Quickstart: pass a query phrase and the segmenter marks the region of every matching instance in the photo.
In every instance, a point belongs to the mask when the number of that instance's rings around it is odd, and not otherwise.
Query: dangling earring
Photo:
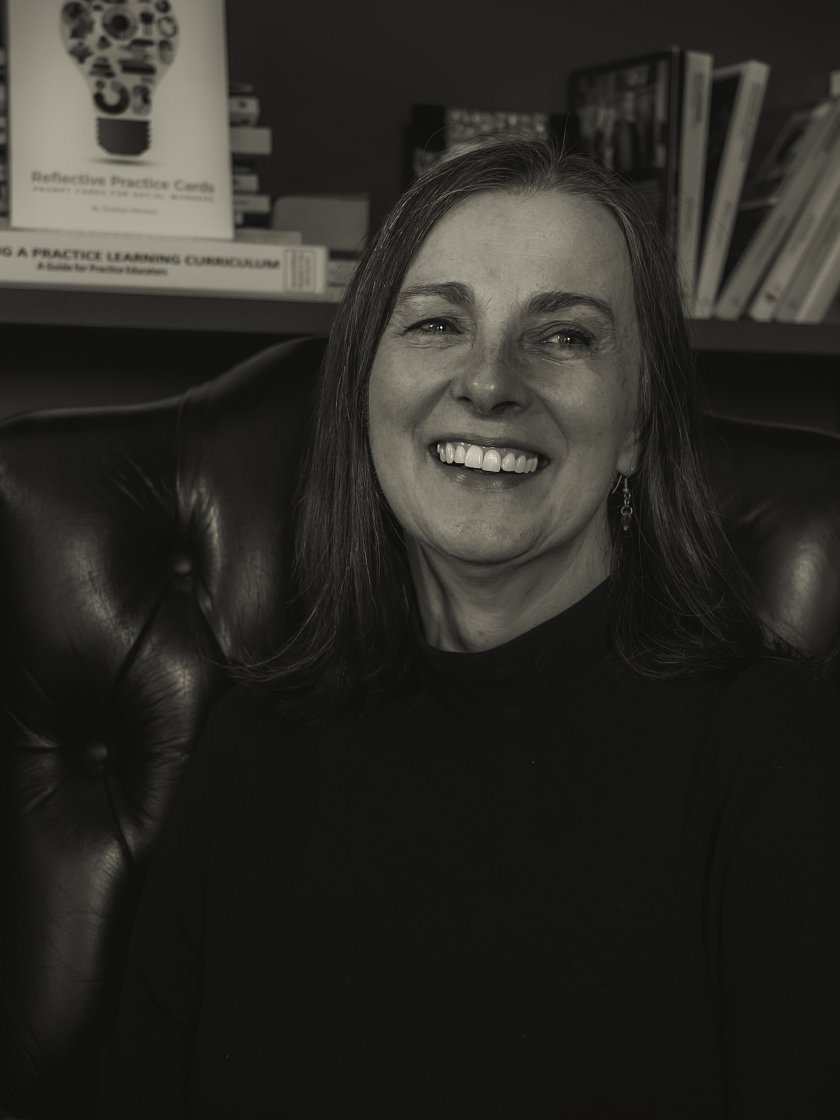
[[[623,532],[629,532],[633,516],[632,496],[629,486],[629,476],[624,476],[623,480],[622,505],[620,510],[621,522],[621,528]]]

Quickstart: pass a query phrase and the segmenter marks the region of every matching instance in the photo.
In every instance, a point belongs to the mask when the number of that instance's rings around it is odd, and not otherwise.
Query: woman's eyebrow
[[[561,291],[539,292],[527,300],[524,309],[525,315],[532,316],[552,314],[569,310],[574,307],[589,307],[602,315],[614,326],[615,315],[611,306],[597,297],[577,292]],[[411,285],[401,290],[395,304],[396,309],[414,298],[437,297],[453,305],[467,309],[471,308],[475,302],[475,294],[470,286],[456,281]]]
[[[615,315],[611,306],[599,298],[576,292],[556,291],[547,291],[531,296],[525,306],[525,313],[532,316],[550,314],[569,310],[574,307],[582,306],[591,308],[606,317],[611,324],[615,325]]]
[[[397,297],[395,307],[398,307],[412,299],[422,297],[438,297],[456,306],[468,308],[474,304],[474,293],[470,287],[461,282],[446,282],[412,285],[401,290]]]

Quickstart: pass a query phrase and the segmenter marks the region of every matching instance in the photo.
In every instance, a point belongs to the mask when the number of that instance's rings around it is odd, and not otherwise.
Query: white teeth
[[[503,453],[498,448],[460,442],[456,443],[448,441],[437,443],[436,448],[441,463],[463,465],[472,469],[479,469],[492,473],[506,472],[511,473],[534,473],[538,467],[538,457],[508,450]]]

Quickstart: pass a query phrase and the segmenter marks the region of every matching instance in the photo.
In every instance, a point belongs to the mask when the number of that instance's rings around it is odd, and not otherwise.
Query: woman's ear
[[[638,467],[641,455],[640,443],[638,429],[634,427],[628,434],[620,450],[616,468],[619,473],[628,477],[632,475]]]

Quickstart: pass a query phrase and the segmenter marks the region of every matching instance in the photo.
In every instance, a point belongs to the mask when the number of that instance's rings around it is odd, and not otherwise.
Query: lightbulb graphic
[[[97,143],[108,153],[120,156],[138,156],[148,149],[151,143],[150,121],[154,91],[174,59],[177,49],[179,28],[169,0],[73,0],[62,4],[60,21],[62,38],[69,55],[81,69],[90,87],[97,118]]]

